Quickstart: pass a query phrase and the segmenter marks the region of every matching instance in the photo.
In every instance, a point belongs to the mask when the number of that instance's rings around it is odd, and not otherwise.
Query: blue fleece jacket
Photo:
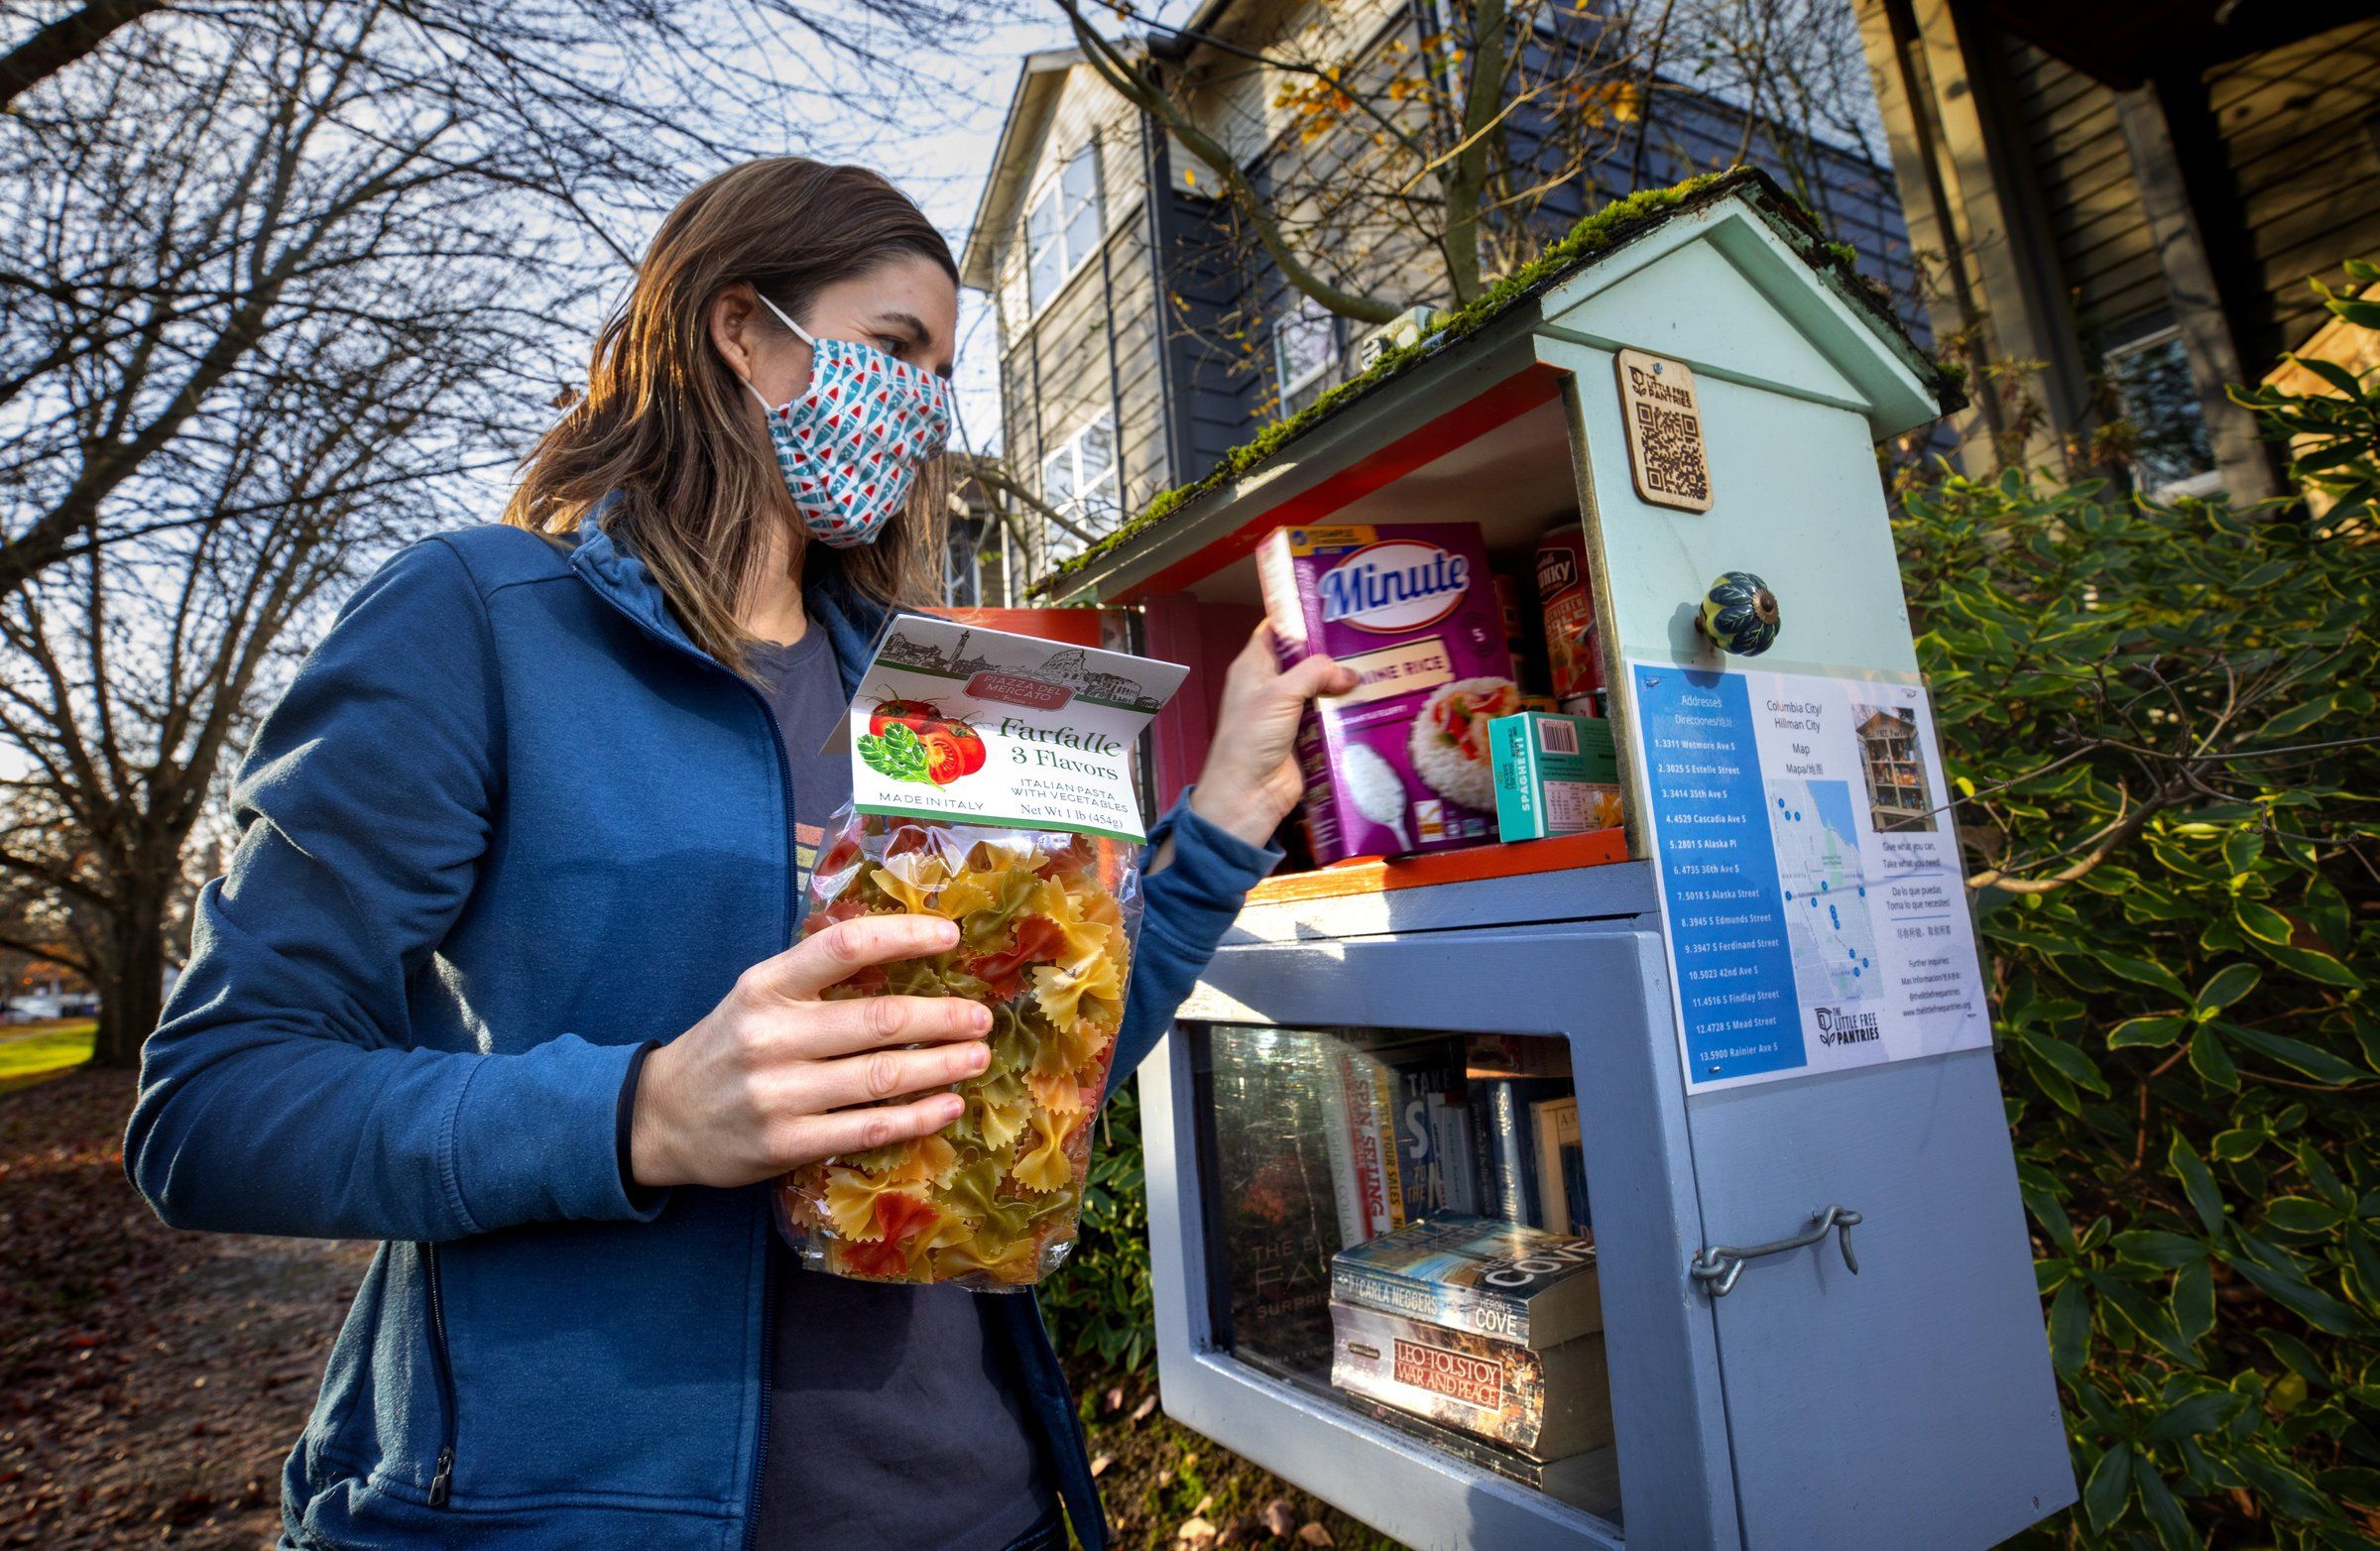
[[[311,1418],[284,1473],[288,1545],[731,1548],[745,1543],[767,1417],[772,1221],[766,1186],[626,1193],[617,1154],[616,1114],[634,1051],[697,1022],[745,968],[784,947],[793,924],[792,823],[780,746],[760,694],[689,642],[645,566],[592,524],[572,546],[504,527],[450,534],[408,548],[357,593],[262,727],[235,789],[242,838],[226,875],[201,894],[191,959],[147,1049],[125,1148],[129,1174],[166,1222],[185,1229],[383,1240],[334,1348]],[[1176,807],[1151,836],[1174,838],[1172,865],[1153,875],[1114,1071],[1128,1074],[1158,1038],[1250,888],[1274,860]],[[1107,1539],[1067,1389],[1030,1296],[992,1298],[1000,1338],[1012,1344],[1079,1535],[1095,1549]],[[852,691],[880,618],[823,553],[806,600]]]

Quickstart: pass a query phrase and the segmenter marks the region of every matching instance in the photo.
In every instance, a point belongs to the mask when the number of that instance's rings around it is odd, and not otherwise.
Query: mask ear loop
[[[815,349],[818,342],[806,330],[789,316],[765,295],[758,293],[756,288],[755,296],[787,327],[806,344]]]
[[[770,298],[755,288],[755,295],[778,319],[812,349],[815,356],[817,342],[805,329],[786,314]],[[772,406],[749,379],[739,378],[762,406],[766,415],[774,416],[780,414],[780,407]]]

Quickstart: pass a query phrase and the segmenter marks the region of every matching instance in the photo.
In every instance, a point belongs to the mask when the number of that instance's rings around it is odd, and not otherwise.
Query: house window
[[[1063,164],[1057,176],[1028,208],[1026,219],[1029,299],[1032,310],[1039,311],[1096,248],[1102,231],[1095,145],[1086,145]]]
[[[2220,485],[2197,387],[2178,328],[2167,327],[2107,352],[2103,366],[2125,417],[2138,433],[2131,455],[2133,478],[2140,491],[2161,499],[2209,493]]]
[[[1102,410],[1050,452],[1042,464],[1042,500],[1054,510],[1088,531],[1101,534],[1112,528],[1122,508],[1117,451],[1116,424],[1112,412]],[[1048,536],[1053,558],[1079,550],[1080,540],[1060,530]]]
[[[1300,297],[1294,306],[1275,320],[1273,327],[1273,349],[1280,414],[1284,418],[1302,411],[1321,394],[1325,377],[1339,357],[1339,319],[1311,298]]]

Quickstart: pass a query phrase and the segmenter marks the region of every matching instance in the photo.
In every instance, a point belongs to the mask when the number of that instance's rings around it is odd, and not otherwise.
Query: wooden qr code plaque
[[[1699,399],[1691,370],[1682,363],[1623,348],[1614,359],[1634,486],[1639,497],[1648,504],[1697,513],[1710,511],[1713,497]]]

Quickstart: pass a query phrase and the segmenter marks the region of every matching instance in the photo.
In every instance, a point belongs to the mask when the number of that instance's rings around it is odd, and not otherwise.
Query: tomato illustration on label
[[[870,732],[859,740],[860,754],[870,766],[896,780],[927,782],[941,787],[985,768],[989,753],[979,733],[962,717],[945,716],[931,701],[888,699],[877,706],[870,718]]]
[[[937,723],[930,726],[918,735],[918,741],[924,752],[926,779],[938,786],[948,784],[966,774],[965,758],[958,741],[946,724]]]
[[[922,733],[928,724],[941,720],[940,710],[930,702],[902,700],[895,698],[880,702],[870,717],[869,734],[882,738],[887,727],[897,722],[908,726],[912,732]]]
[[[947,724],[947,730],[958,746],[963,762],[962,775],[972,774],[982,769],[988,761],[988,751],[982,739],[965,720],[956,720]]]

